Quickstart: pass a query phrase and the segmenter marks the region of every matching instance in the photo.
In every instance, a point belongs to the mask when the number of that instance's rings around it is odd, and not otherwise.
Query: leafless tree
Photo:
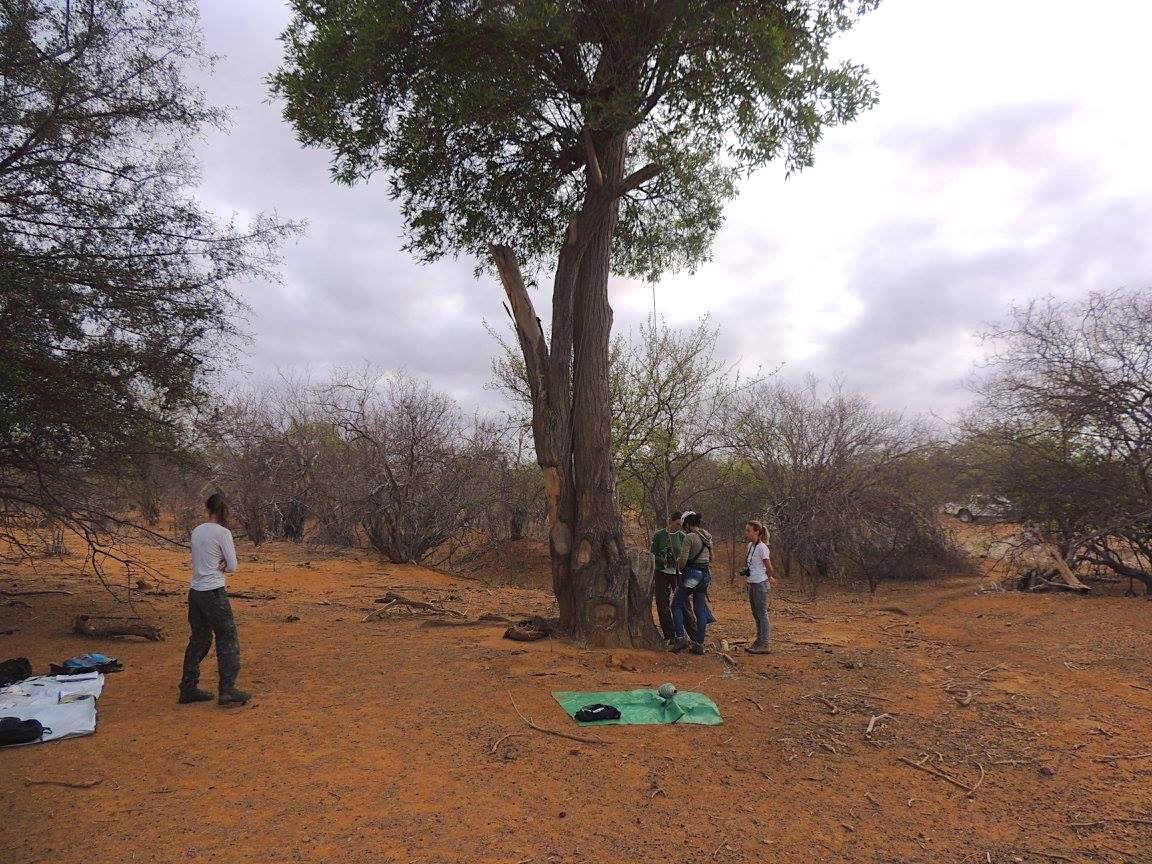
[[[880,580],[894,574],[916,575],[922,571],[913,567],[913,553],[927,545],[941,556],[948,552],[947,540],[936,529],[935,505],[923,498],[913,480],[918,459],[930,442],[923,425],[896,414],[876,410],[864,397],[847,394],[838,386],[825,390],[813,379],[804,386],[796,388],[782,384],[762,385],[747,393],[728,427],[733,449],[761,482],[766,496],[763,509],[773,527],[773,546],[780,552],[785,576],[798,567],[814,590],[819,581],[833,577],[865,579],[873,589]]]
[[[1070,566],[1090,564],[1143,583],[1152,597],[1152,299],[1147,292],[1114,291],[1091,294],[1084,302],[1036,301],[1012,311],[1009,321],[987,335],[991,349],[983,378],[976,384],[980,402],[964,421],[964,451],[968,466],[989,493],[1005,496],[1021,518],[1037,526],[1044,542],[1053,541]]]
[[[358,511],[359,524],[372,547],[394,562],[415,562],[466,530],[477,518],[487,494],[483,473],[475,471],[475,459],[483,456],[489,443],[482,427],[466,423],[454,401],[404,373],[383,376],[368,369],[358,378],[347,376],[319,390],[318,404],[342,439],[345,450],[343,478],[349,499]]]

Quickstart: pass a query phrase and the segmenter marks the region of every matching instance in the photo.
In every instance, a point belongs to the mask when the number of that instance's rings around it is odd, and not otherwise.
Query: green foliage
[[[614,269],[621,274],[651,277],[704,260],[741,175],[778,159],[791,171],[809,166],[823,128],[848,121],[875,102],[875,89],[862,66],[830,62],[829,42],[877,4],[877,0],[816,0],[764,3],[693,0],[522,0],[518,2],[391,0],[292,0],[295,17],[284,34],[285,64],[271,79],[272,91],[285,99],[285,114],[305,144],[332,150],[334,178],[349,184],[383,171],[404,212],[410,249],[425,260],[463,252],[485,257],[489,243],[508,244],[524,261],[539,265],[554,257],[586,192],[585,133],[595,146],[622,135],[628,138],[626,173],[650,164],[660,169],[655,178],[624,193],[614,249]]]
[[[86,520],[95,505],[87,492],[106,492],[184,447],[187,412],[206,402],[206,374],[224,365],[240,309],[227,287],[231,279],[265,273],[275,243],[289,227],[260,218],[245,231],[217,223],[187,192],[196,175],[187,144],[203,126],[223,120],[182,77],[187,65],[208,62],[199,44],[195,5],[187,0],[94,0],[86,5],[57,0],[5,0],[0,31],[0,303],[0,519],[32,511]]]

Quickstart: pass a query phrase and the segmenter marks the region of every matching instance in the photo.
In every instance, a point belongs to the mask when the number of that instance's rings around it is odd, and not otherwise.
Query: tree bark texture
[[[533,429],[538,461],[543,472],[547,503],[553,586],[559,605],[561,628],[576,640],[595,646],[644,646],[659,642],[651,613],[651,572],[633,565],[624,546],[623,523],[616,498],[612,451],[608,357],[612,318],[607,289],[626,150],[626,137],[620,134],[600,144],[595,153],[596,177],[591,168],[584,206],[571,223],[559,255],[554,286],[551,345],[546,337],[529,297],[513,250],[495,245],[490,251],[507,295],[525,363],[533,407]]]

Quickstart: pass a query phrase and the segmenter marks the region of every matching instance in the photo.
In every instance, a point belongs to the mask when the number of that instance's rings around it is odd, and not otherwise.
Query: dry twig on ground
[[[540,726],[532,721],[523,714],[518,707],[510,691],[506,691],[508,695],[513,708],[522,721],[526,723],[529,727],[539,732],[552,735],[570,740],[591,744],[601,744],[605,742],[600,739],[588,738]]]
[[[1113,762],[1119,760],[1131,760],[1142,759],[1152,757],[1152,752],[1147,753],[1127,754],[1117,754],[1095,757],[1094,761],[1099,762]]]
[[[965,791],[966,793],[971,794],[975,791],[974,787],[971,787],[946,773],[930,766],[913,760],[906,757],[899,757],[899,761],[912,767],[932,775],[949,783]]]
[[[385,604],[382,608],[371,613],[363,619],[362,623],[379,619],[390,609],[398,606],[402,606],[417,611],[431,612],[435,614],[450,615],[460,618],[468,617],[461,612],[422,601],[413,600],[402,595],[389,591],[381,598],[374,602]]]
[[[44,779],[36,780],[25,776],[24,781],[27,786],[40,785],[50,785],[76,789],[86,789],[95,787],[103,783],[103,779],[99,779],[84,781],[64,781],[49,779]]]

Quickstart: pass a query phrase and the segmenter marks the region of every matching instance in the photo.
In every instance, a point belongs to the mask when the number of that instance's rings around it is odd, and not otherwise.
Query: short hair
[[[669,516],[669,521],[679,521],[682,515],[680,511],[674,511]]]

